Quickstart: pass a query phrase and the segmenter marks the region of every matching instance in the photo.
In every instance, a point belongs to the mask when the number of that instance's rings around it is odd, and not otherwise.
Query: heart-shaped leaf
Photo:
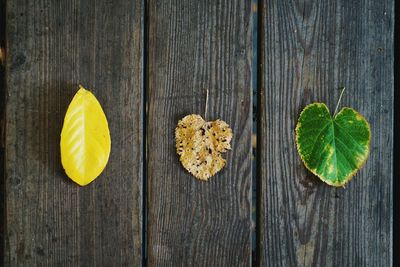
[[[221,120],[206,122],[200,115],[192,114],[186,116],[178,122],[178,125],[175,132],[176,136],[176,148],[182,164],[192,175],[201,180],[207,180],[223,168],[226,162],[222,157],[221,153],[231,149],[230,142],[232,138],[232,131],[227,123]]]
[[[315,103],[309,105],[302,111],[296,127],[296,138],[297,148],[303,162],[308,169],[326,183],[333,186],[343,186],[350,180],[366,161],[369,153],[370,137],[370,126],[363,116],[353,109],[349,108],[344,108],[336,115],[332,118],[326,105],[322,103]]]
[[[61,147],[61,161],[66,173],[73,181],[82,186],[88,184],[101,174],[107,164],[111,148],[110,134],[106,117],[98,101],[94,95],[80,86],[78,91],[72,100],[65,115],[61,136],[60,149]]]

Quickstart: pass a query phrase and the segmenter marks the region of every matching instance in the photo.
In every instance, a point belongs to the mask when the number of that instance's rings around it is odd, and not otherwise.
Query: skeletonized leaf
[[[111,146],[110,134],[106,117],[102,109],[100,104],[96,98],[92,93],[80,86],[78,91],[72,100],[65,115],[64,122],[61,134],[61,141],[60,143],[62,164],[67,174],[73,181],[82,186],[87,185],[100,175],[108,162]]]
[[[175,131],[176,137],[176,148],[182,164],[192,175],[201,180],[207,180],[218,172],[225,166],[226,160],[222,157],[221,153],[231,149],[230,142],[232,138],[232,131],[227,123],[221,120],[206,122],[200,115],[192,114],[186,116],[178,122],[178,125]]]
[[[326,183],[333,186],[344,186],[366,162],[369,153],[370,137],[370,126],[363,116],[353,109],[349,108],[344,108],[333,118],[332,118],[326,105],[322,103],[316,103],[308,105],[302,112],[296,127],[296,138],[297,148],[303,162],[308,169]]]

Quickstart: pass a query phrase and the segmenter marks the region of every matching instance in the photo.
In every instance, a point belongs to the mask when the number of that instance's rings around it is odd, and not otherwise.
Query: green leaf
[[[353,109],[345,107],[336,115],[332,118],[326,105],[322,103],[314,103],[307,106],[300,115],[296,128],[296,141],[299,154],[307,169],[308,169],[326,183],[333,186],[344,186],[355,174],[363,165],[367,159],[369,153],[370,139],[370,126],[363,116]]]

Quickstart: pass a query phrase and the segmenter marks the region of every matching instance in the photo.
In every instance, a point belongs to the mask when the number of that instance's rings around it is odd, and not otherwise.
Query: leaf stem
[[[206,89],[206,94],[205,107],[204,116],[204,120],[208,120],[206,119],[207,115],[208,100],[209,95],[209,91],[210,90]]]
[[[335,117],[337,113],[341,100],[346,88],[344,87],[342,87],[341,90],[341,92],[336,106],[333,117]]]

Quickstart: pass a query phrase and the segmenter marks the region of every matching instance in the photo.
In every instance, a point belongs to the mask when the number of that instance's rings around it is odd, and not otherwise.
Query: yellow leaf
[[[61,161],[66,173],[73,181],[82,186],[87,185],[100,175],[107,164],[111,148],[110,134],[106,117],[102,109],[100,104],[96,98],[92,93],[80,86],[78,91],[72,100],[65,115],[63,127],[61,133],[61,140],[60,144],[61,150]]]

